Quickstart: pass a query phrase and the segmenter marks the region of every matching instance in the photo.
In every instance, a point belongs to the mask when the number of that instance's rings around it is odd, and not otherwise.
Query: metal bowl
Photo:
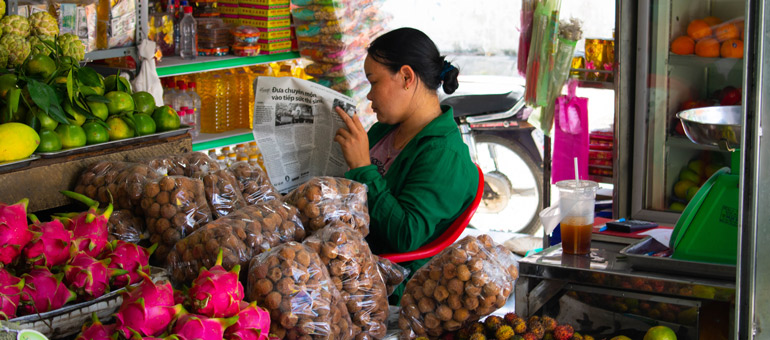
[[[683,111],[676,114],[676,117],[681,120],[685,134],[691,141],[697,144],[713,146],[726,150],[731,150],[740,146],[741,140],[741,126],[742,111],[741,106],[713,106],[709,107],[696,108]]]

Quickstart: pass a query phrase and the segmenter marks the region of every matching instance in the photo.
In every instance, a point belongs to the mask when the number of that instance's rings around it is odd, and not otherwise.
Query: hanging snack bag
[[[246,266],[251,258],[280,244],[292,241],[302,241],[305,237],[305,231],[299,219],[297,209],[278,201],[272,201],[264,204],[245,207],[225,217],[210,223],[197,230],[177,243],[168,256],[168,266],[172,279],[176,282],[189,282],[196,278],[201,267],[209,268],[216,260],[220,247],[223,252],[223,267],[228,270],[237,265]]]
[[[334,285],[339,290],[344,301],[353,323],[353,333],[364,339],[382,339],[386,334],[387,329],[388,305],[386,287],[377,267],[377,262],[368,245],[360,233],[348,227],[325,227],[306,239],[304,243],[319,255],[322,263],[325,264]]]
[[[124,162],[102,161],[90,165],[80,176],[74,190],[105,205],[109,203],[113,204],[116,210],[127,209],[141,214],[140,203],[145,185],[148,180],[154,180],[160,177],[146,165]]]
[[[293,205],[299,209],[303,224],[311,234],[329,224],[340,225],[346,225],[358,231],[365,237],[369,232],[369,219],[367,203],[367,191],[366,186],[360,183],[343,178],[325,177],[314,177],[291,192],[284,198],[286,202]]]
[[[437,337],[445,332],[456,331],[465,324],[476,321],[502,307],[512,292],[514,280],[519,276],[515,259],[511,251],[494,243],[489,235],[482,235],[477,238],[473,236],[468,236],[444,250],[419,269],[408,282],[401,303],[402,308],[399,315],[398,324],[402,332],[402,338],[409,339],[421,336]]]
[[[146,221],[146,225],[150,235],[150,242],[159,244],[153,256],[159,264],[164,264],[167,256],[174,245],[180,240],[211,220],[211,212],[206,201],[202,180],[177,176],[167,176],[156,180],[148,181],[145,185],[141,201],[141,205]]]
[[[241,187],[241,192],[247,204],[252,205],[258,204],[263,202],[281,199],[281,195],[271,183],[267,175],[259,165],[253,165],[245,161],[242,161],[231,164],[229,168],[233,173],[235,177],[239,182]]]
[[[253,258],[250,263],[246,293],[247,300],[256,301],[258,305],[266,308],[270,312],[271,318],[270,333],[274,334],[280,339],[341,339],[353,339],[352,326],[346,306],[320,258],[311,248],[296,242],[288,242],[277,246]]]

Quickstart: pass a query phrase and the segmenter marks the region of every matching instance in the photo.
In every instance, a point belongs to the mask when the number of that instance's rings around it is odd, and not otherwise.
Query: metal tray
[[[646,237],[636,242],[631,244],[620,250],[620,254],[627,256],[628,261],[632,268],[652,272],[660,272],[676,274],[684,274],[699,277],[734,280],[736,273],[736,267],[731,265],[719,264],[681,260],[664,257],[655,257],[646,254],[653,252],[659,252],[669,248],[651,237]]]
[[[19,160],[6,162],[0,162],[0,173],[6,172],[12,170],[24,167],[28,165],[33,161],[41,157],[35,154],[32,154],[27,158]]]
[[[100,150],[122,146],[153,139],[170,137],[180,135],[185,133],[193,127],[186,125],[181,125],[179,129],[151,134],[112,141],[97,144],[51,152],[35,153],[45,159],[67,156],[75,154]]]

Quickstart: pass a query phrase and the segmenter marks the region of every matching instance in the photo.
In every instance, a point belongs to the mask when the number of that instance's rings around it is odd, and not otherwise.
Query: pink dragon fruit
[[[29,314],[42,313],[60,308],[69,302],[75,300],[76,294],[67,288],[62,282],[63,274],[52,274],[48,268],[42,267],[37,267],[22,276],[25,282],[21,297],[20,314]]]
[[[70,256],[70,243],[72,239],[72,232],[68,231],[60,221],[56,220],[45,223],[40,223],[35,216],[30,214],[29,216],[35,223],[29,226],[34,235],[30,243],[23,249],[23,253],[26,258],[29,265],[36,266],[45,266],[49,268],[66,263]]]
[[[193,339],[212,340],[218,340],[223,339],[225,329],[236,323],[238,319],[238,315],[227,319],[209,318],[201,315],[189,314],[183,312],[182,316],[176,321],[173,331],[176,335],[184,339],[195,340]]]
[[[59,217],[67,228],[73,232],[73,243],[74,247],[92,257],[99,258],[109,241],[108,221],[114,207],[110,203],[100,215],[98,212],[98,205],[99,203],[83,195],[68,191],[61,191],[64,195],[84,203],[89,206],[89,210],[85,212],[74,214],[64,214]]]
[[[244,290],[242,285],[239,280],[239,276],[240,266],[236,264],[230,272],[226,271],[222,266],[222,252],[220,249],[215,265],[208,270],[203,267],[198,276],[193,282],[190,292],[192,308],[194,312],[205,316],[217,318],[234,316],[240,311],[239,303],[244,297]]]
[[[70,288],[74,289],[80,297],[86,300],[91,300],[99,297],[105,294],[109,289],[109,284],[111,276],[126,274],[125,270],[108,269],[109,259],[99,261],[88,255],[84,252],[79,252],[74,256],[64,268],[65,280]]]
[[[94,312],[92,315],[92,323],[88,325],[83,325],[80,333],[75,340],[110,340],[115,332],[115,324],[103,325],[98,318],[97,314]]]
[[[163,338],[155,337],[144,337],[139,333],[133,330],[130,330],[131,334],[131,338],[128,339],[131,340],[186,340],[179,337],[175,335],[170,335]]]
[[[242,301],[240,303],[240,312],[236,315],[239,317],[237,322],[233,325],[227,328],[224,335],[225,339],[230,340],[268,340],[268,336],[271,322],[269,313],[264,309],[257,306],[255,302],[249,303]]]
[[[120,269],[127,270],[126,274],[116,276],[113,280],[113,286],[122,287],[141,281],[140,271],[149,274],[149,257],[157,247],[157,243],[147,249],[132,243],[126,242],[121,240],[117,240],[109,244],[111,251],[107,257],[110,261],[109,268]]]
[[[22,290],[24,286],[24,280],[12,275],[4,269],[0,267],[0,320],[6,320],[15,318],[21,295]]]
[[[7,265],[13,263],[16,258],[20,255],[23,248],[32,238],[32,233],[28,230],[26,209],[28,205],[28,199],[24,199],[13,205],[7,205],[0,203],[0,265]]]
[[[156,336],[161,334],[174,319],[179,312],[183,310],[182,305],[174,305],[173,290],[169,282],[160,282],[156,285],[147,274],[141,273],[142,280],[138,287],[127,286],[128,291],[123,293],[123,301],[119,310],[116,314],[117,326],[126,338],[130,337],[132,329],[144,336]]]

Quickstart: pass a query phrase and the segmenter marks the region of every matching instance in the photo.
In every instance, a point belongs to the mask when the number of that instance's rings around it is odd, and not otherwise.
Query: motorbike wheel
[[[477,153],[477,161],[485,175],[485,186],[484,195],[478,209],[470,223],[473,227],[483,230],[490,230],[532,234],[540,227],[540,221],[538,213],[542,208],[542,186],[543,180],[542,171],[539,165],[529,157],[525,149],[515,141],[488,134],[480,134],[475,136]]]

